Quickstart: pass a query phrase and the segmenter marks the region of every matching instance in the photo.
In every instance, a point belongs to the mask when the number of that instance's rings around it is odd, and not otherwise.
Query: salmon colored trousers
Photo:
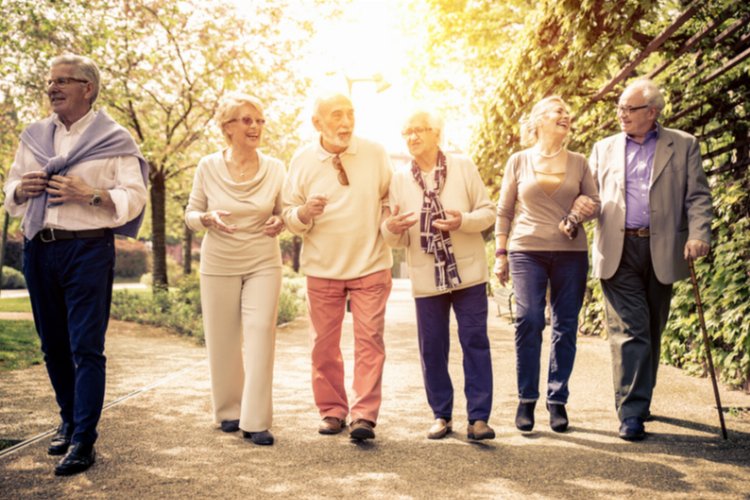
[[[392,285],[390,268],[354,279],[341,280],[307,277],[308,310],[311,322],[312,386],[315,402],[322,418],[330,416],[345,420],[349,414],[352,421],[363,419],[376,423],[381,403],[381,391],[383,367],[385,359],[384,328],[386,304]],[[354,370],[353,385],[354,399],[350,409],[344,382],[344,365],[340,345],[342,326],[348,293],[353,320],[354,346]]]

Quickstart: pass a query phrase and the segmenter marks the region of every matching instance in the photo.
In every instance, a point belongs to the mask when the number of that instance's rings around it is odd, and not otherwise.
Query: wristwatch
[[[89,203],[89,205],[96,207],[100,206],[102,202],[102,198],[100,194],[99,195],[99,190],[94,190],[94,192]]]

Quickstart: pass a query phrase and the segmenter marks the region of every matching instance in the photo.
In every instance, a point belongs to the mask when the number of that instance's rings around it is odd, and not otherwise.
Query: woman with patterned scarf
[[[417,314],[418,340],[427,399],[435,419],[428,433],[429,439],[441,439],[452,431],[453,389],[448,369],[450,338],[450,311],[452,306],[458,325],[458,336],[462,347],[468,419],[467,436],[471,440],[493,439],[496,433],[487,425],[492,407],[493,387],[491,358],[487,329],[487,301],[486,286],[488,275],[482,231],[491,226],[494,218],[494,209],[476,167],[468,157],[443,152],[439,147],[443,126],[442,121],[433,113],[421,111],[411,115],[401,132],[414,159],[394,173],[389,192],[391,214],[384,222],[381,229],[386,240],[392,247],[405,247]]]

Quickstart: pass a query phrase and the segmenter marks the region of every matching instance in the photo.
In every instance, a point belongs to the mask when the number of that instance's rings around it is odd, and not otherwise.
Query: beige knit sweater
[[[206,229],[200,221],[200,216],[206,212],[216,210],[228,210],[232,215],[225,219],[228,225],[234,224],[238,227],[235,233],[229,234],[216,230],[208,230],[203,240],[201,249],[200,270],[202,274],[227,276],[248,274],[262,269],[282,266],[278,238],[263,235],[264,225],[268,218],[281,213],[281,193],[286,169],[281,161],[266,155],[259,153],[259,170],[253,178],[246,181],[235,182],[229,173],[221,151],[201,158],[196,171],[188,206],[185,212],[185,223],[194,231]]]

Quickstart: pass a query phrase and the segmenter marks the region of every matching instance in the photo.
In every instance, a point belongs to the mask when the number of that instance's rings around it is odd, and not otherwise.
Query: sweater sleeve
[[[516,168],[517,163],[516,160],[517,156],[513,155],[508,161],[505,168],[500,194],[497,206],[497,216],[495,224],[495,234],[509,234],[512,222],[515,215],[515,208],[518,192],[518,182]]]
[[[285,180],[282,190],[282,210],[281,214],[287,228],[295,235],[303,235],[311,230],[314,224],[314,219],[307,224],[303,223],[299,218],[298,211],[306,203],[306,197],[303,191],[300,179],[301,171],[299,160],[299,155],[290,163],[290,170]]]
[[[471,208],[469,212],[462,213],[462,219],[459,230],[465,232],[472,233],[480,232],[491,226],[495,217],[495,212],[494,207],[488,196],[487,191],[476,166],[472,161],[467,159],[466,165],[463,167],[464,179],[465,185]]]

